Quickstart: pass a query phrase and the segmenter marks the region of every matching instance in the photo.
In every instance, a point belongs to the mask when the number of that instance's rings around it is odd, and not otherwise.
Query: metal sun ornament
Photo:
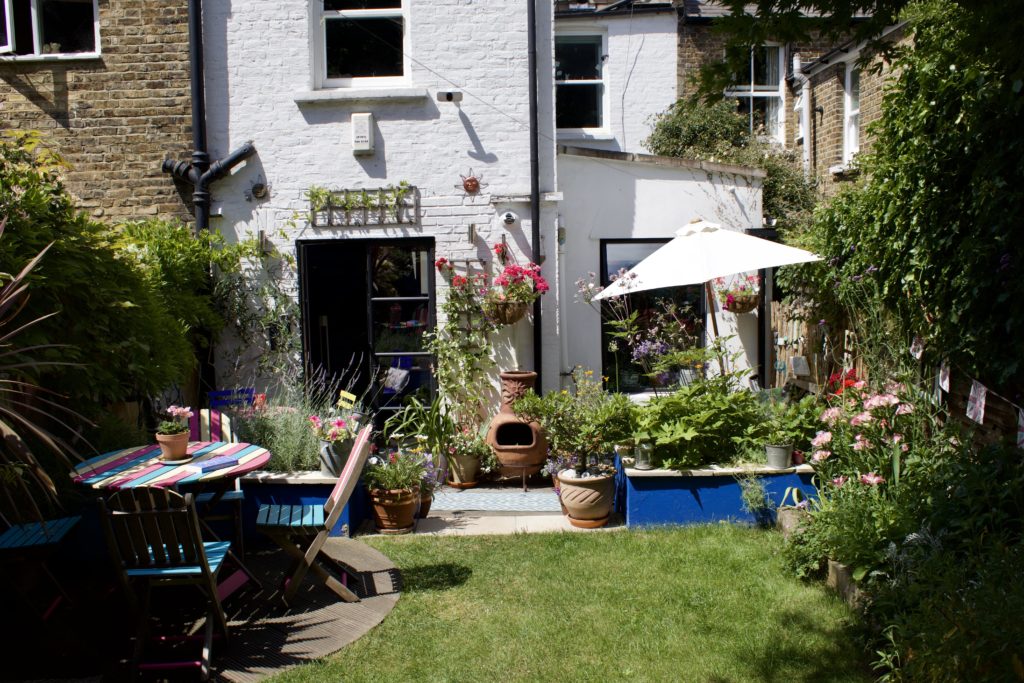
[[[482,175],[474,175],[473,170],[469,169],[468,175],[460,175],[461,181],[461,185],[455,185],[456,189],[460,187],[469,194],[475,194],[483,188],[487,187],[487,184],[482,182]]]

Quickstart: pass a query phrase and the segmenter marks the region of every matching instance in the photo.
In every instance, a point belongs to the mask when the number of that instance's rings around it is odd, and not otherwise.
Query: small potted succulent
[[[158,423],[155,436],[161,450],[161,459],[168,461],[181,461],[187,459],[187,449],[189,437],[189,429],[188,420],[194,415],[190,408],[172,405],[167,408],[166,413],[169,418]]]

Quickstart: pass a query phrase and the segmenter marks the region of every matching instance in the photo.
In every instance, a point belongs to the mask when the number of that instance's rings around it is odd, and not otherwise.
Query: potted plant
[[[369,491],[372,512],[378,532],[385,534],[402,534],[410,532],[413,528],[416,512],[420,504],[420,486],[424,476],[423,455],[399,450],[380,456],[373,456],[369,460],[363,474],[363,478]]]
[[[176,405],[172,405],[167,408],[166,413],[169,419],[163,420],[158,424],[155,437],[160,447],[163,460],[172,461],[179,461],[187,459],[187,450],[189,435],[188,420],[194,415],[189,407],[180,407]]]
[[[337,416],[323,418],[315,414],[308,417],[310,427],[320,443],[319,452],[320,473],[324,476],[338,477],[343,469],[353,443],[358,427],[358,419],[350,413],[347,417]]]
[[[574,391],[550,392],[542,397],[529,392],[514,403],[515,412],[524,419],[537,421],[545,429],[553,462],[577,463],[557,472],[560,499],[572,525],[584,528],[594,528],[606,525],[611,511],[614,495],[614,468],[611,455],[614,444],[623,437],[616,414],[621,410],[620,400],[607,393],[592,378],[593,372],[578,367],[573,371]]]
[[[502,271],[494,280],[494,286],[489,289],[485,295],[483,304],[486,315],[497,324],[510,325],[521,319],[534,301],[549,290],[549,285],[542,275],[540,266],[532,262],[522,266],[513,263],[505,266]]]
[[[780,401],[770,400],[766,409],[766,421],[763,426],[765,433],[765,448],[767,464],[772,468],[781,469],[791,467],[794,446],[801,446],[801,451],[805,449],[817,425],[816,416],[818,409],[813,397],[808,397],[797,402]]]
[[[733,278],[728,281],[724,278],[720,277],[714,280],[715,289],[723,310],[738,314],[752,312],[758,305],[760,293],[760,275],[749,275],[744,277]]]

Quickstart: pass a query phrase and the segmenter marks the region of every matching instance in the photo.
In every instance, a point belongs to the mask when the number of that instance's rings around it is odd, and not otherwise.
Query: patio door
[[[412,239],[364,240],[302,240],[297,244],[302,309],[304,366],[309,377],[319,372],[346,385],[385,419],[402,405],[403,398],[422,389],[430,399],[434,390],[430,354],[426,351],[424,333],[435,327],[433,240]]]

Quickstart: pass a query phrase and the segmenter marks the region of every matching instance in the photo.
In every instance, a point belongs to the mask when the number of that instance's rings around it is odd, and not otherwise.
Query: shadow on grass
[[[421,592],[447,590],[464,584],[472,576],[472,570],[467,566],[449,563],[421,565],[401,569],[402,592]]]
[[[832,622],[823,623],[802,612],[788,610],[778,614],[777,633],[787,632],[797,637],[779,638],[775,645],[753,655],[749,663],[751,670],[756,676],[755,680],[767,683],[788,683],[792,681],[821,682],[841,680],[873,680],[870,667],[860,646],[863,635],[862,628],[852,620],[840,626],[829,627]],[[823,643],[817,647],[810,647],[807,641],[817,641]]]

